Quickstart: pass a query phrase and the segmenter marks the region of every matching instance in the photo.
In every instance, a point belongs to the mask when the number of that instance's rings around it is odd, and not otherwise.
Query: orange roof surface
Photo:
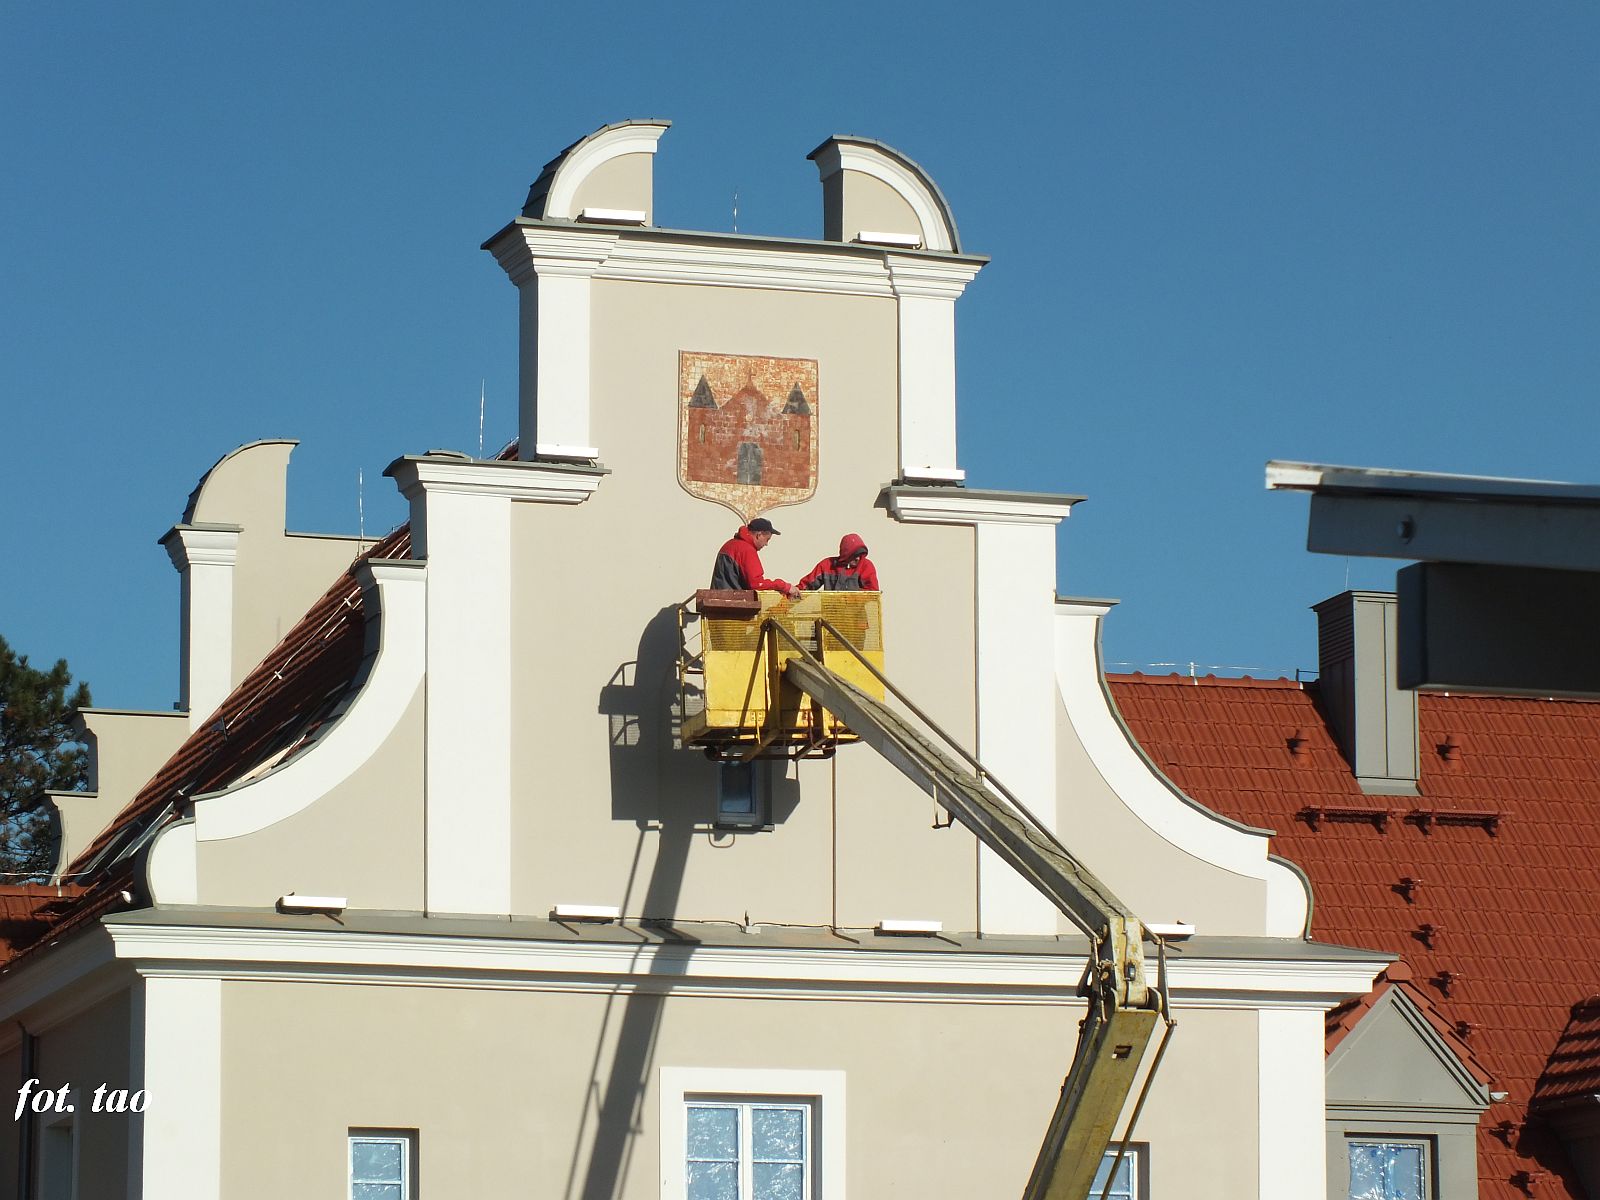
[[[159,826],[178,818],[187,799],[234,784],[253,772],[281,763],[311,743],[356,678],[363,656],[365,616],[362,591],[352,564],[271,652],[68,867],[67,878],[80,881],[69,902],[45,908],[26,936],[9,940],[0,963],[48,944],[120,905],[122,892],[135,886],[133,850]],[[410,541],[408,524],[376,543],[359,560],[408,556]]]
[[[1530,1102],[1600,1091],[1600,1008],[1573,1008],[1600,988],[1600,890],[1595,884],[1600,851],[1600,703],[1419,693],[1420,797],[1367,796],[1360,790],[1316,703],[1315,683],[1133,675],[1109,677],[1111,692],[1128,726],[1158,768],[1194,799],[1231,818],[1277,831],[1271,848],[1303,868],[1314,886],[1313,934],[1317,939],[1393,951],[1411,969],[1407,985],[1430,1001],[1430,1020],[1471,1049],[1469,1066],[1510,1097],[1486,1110],[1479,1131],[1480,1195],[1491,1200],[1525,1200],[1530,1195],[1581,1200],[1585,1194],[1551,1128],[1529,1112]],[[1330,1041],[1338,1038],[1367,999],[1330,1013]]]
[[[191,798],[238,784],[250,776],[268,772],[309,746],[328,722],[338,716],[363,662],[366,614],[356,567],[366,559],[409,558],[411,547],[410,525],[406,522],[374,544],[344,571],[280,642],[201,725],[67,869],[64,877],[76,883],[70,903],[42,907],[38,916],[9,941],[0,933],[0,967],[38,947],[43,947],[123,904],[122,892],[135,890],[135,852],[160,826],[179,818]],[[518,446],[514,439],[495,456],[498,461],[515,460]]]

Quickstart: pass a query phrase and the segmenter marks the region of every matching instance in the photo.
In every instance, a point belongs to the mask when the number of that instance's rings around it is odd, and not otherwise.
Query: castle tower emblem
[[[733,355],[683,351],[679,357],[679,480],[691,495],[730,507],[746,522],[763,511],[808,500],[816,489],[818,453],[818,368],[815,360]]]

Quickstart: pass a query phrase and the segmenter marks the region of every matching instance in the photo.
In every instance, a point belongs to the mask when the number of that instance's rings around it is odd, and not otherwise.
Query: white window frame
[[[1347,1131],[1345,1137],[1345,1157],[1346,1163],[1344,1195],[1348,1197],[1349,1191],[1351,1148],[1358,1144],[1390,1146],[1416,1147],[1421,1151],[1422,1169],[1421,1197],[1426,1200],[1434,1196],[1436,1142],[1432,1137],[1417,1134],[1353,1132]]]
[[[354,1147],[359,1143],[400,1144],[402,1151],[401,1200],[416,1200],[416,1181],[417,1130],[411,1129],[395,1129],[360,1127],[353,1127],[348,1130],[345,1155],[346,1169],[345,1197],[353,1199],[356,1182],[353,1175]]]
[[[1132,1200],[1148,1200],[1148,1143],[1130,1143],[1123,1157],[1123,1163],[1128,1166],[1131,1186],[1129,1192]],[[1103,1155],[1103,1162],[1110,1164],[1117,1157],[1117,1143],[1113,1144]],[[1092,1188],[1088,1200],[1100,1200],[1101,1188]]]
[[[795,1101],[810,1102],[812,1109],[810,1152],[813,1164],[813,1200],[846,1200],[845,1184],[846,1074],[843,1070],[806,1070],[681,1067],[659,1068],[660,1200],[686,1200],[687,1105],[696,1097],[734,1102]]]
[[[803,1200],[815,1200],[817,1164],[815,1149],[815,1123],[817,1102],[815,1097],[737,1096],[696,1094],[685,1097],[685,1110],[721,1110],[734,1112],[737,1116],[736,1129],[735,1164],[738,1174],[738,1196],[754,1196],[754,1170],[756,1165],[753,1140],[756,1111],[771,1110],[804,1113],[805,1138],[801,1164],[804,1174],[802,1193]],[[686,1157],[686,1171],[694,1162]]]

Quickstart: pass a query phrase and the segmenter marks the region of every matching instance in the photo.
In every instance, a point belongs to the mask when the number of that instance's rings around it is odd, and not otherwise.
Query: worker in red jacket
[[[851,533],[841,539],[838,556],[823,559],[798,585],[801,590],[880,590],[877,574],[874,564],[867,557],[868,549],[861,536]]]
[[[799,589],[780,579],[770,579],[765,576],[759,553],[778,532],[767,518],[758,517],[739,529],[719,550],[710,585],[711,589],[756,590],[770,590],[779,592],[791,599],[798,597]]]

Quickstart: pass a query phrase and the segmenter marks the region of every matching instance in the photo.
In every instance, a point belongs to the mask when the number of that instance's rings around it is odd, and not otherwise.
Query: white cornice
[[[970,492],[958,489],[906,488],[889,490],[887,498],[889,514],[902,523],[1055,525],[1068,516],[1077,497],[1035,498],[1010,498],[982,492]]]
[[[16,1040],[8,1036],[16,1027],[16,1021],[26,1012],[28,1032],[37,1033],[82,1011],[128,984],[128,973],[107,970],[116,959],[113,943],[101,928],[91,928],[58,945],[33,952],[28,959],[7,968],[0,976],[0,1054]]]
[[[896,296],[914,296],[953,300],[959,297],[981,268],[981,264],[891,253],[885,257],[892,290]]]
[[[167,550],[174,567],[181,572],[194,565],[233,566],[237,560],[238,544],[242,530],[239,525],[211,524],[176,525],[159,541]]]
[[[520,286],[534,276],[592,276],[616,249],[619,241],[619,233],[518,224],[509,227],[491,244],[490,249],[513,283]]]
[[[394,984],[592,992],[626,989],[644,992],[733,996],[993,1003],[1075,1004],[1084,958],[1082,954],[1038,955],[850,949],[846,950],[537,941],[526,939],[253,929],[107,923],[118,958],[133,962],[143,974],[197,974],[235,978],[312,979]],[[1370,961],[1280,960],[1173,960],[1168,963],[1170,986],[1180,1002],[1227,1008],[1325,1008],[1365,990],[1388,959]]]
[[[410,501],[420,493],[507,497],[514,500],[564,504],[579,504],[594,493],[607,472],[606,468],[558,468],[536,462],[461,459],[423,456],[398,458],[384,472],[395,480],[403,496]]]
[[[850,295],[893,296],[889,273],[882,256],[838,251],[821,245],[816,249],[778,248],[758,245],[682,242],[640,237],[623,239],[598,270],[596,278],[644,282],[756,288]],[[950,264],[976,272],[977,264]]]
[[[597,230],[519,223],[507,227],[487,245],[514,284],[521,285],[534,276],[565,275],[620,281],[737,287],[864,296],[920,296],[955,300],[985,264],[982,260],[846,248],[833,243],[797,243],[759,239],[719,241],[691,234],[678,241],[669,233],[629,234],[621,230]]]

